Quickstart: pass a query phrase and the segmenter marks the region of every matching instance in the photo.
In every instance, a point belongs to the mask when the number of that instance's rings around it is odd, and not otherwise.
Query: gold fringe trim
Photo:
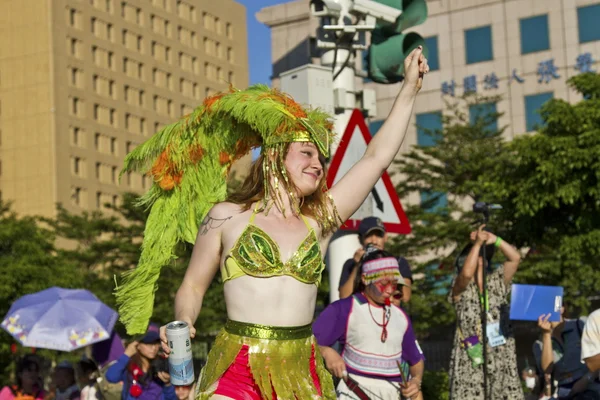
[[[290,328],[269,327],[250,324],[241,324],[246,326],[246,331],[257,337],[241,336],[229,332],[238,329],[229,322],[226,326],[218,335],[209,353],[207,362],[200,374],[196,395],[196,400],[207,400],[213,395],[220,378],[233,362],[244,345],[249,347],[248,361],[254,380],[259,387],[264,400],[271,400],[271,395],[274,389],[279,400],[314,399],[336,400],[336,396],[331,375],[326,369],[315,339],[308,327],[293,328],[292,337],[297,337],[299,328],[307,329],[308,336],[303,338],[281,339],[290,336],[281,330]],[[319,396],[313,382],[309,362],[314,345],[317,374],[321,386],[322,396]],[[269,330],[272,334],[270,338],[264,338],[269,336]]]

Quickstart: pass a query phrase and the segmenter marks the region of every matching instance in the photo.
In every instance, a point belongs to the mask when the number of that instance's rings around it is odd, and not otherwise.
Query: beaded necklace
[[[372,313],[369,300],[367,301],[369,312],[373,321],[380,327],[382,327],[381,340],[382,343],[385,343],[388,337],[387,325],[388,325],[390,320],[391,314],[390,306],[391,302],[389,298],[385,298],[385,305],[382,307],[383,311],[383,320],[381,324],[377,322],[375,318]],[[386,319],[387,316],[387,321]]]

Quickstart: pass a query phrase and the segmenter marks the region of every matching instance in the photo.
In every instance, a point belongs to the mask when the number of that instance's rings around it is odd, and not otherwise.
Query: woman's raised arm
[[[342,179],[331,188],[330,193],[336,205],[339,215],[343,221],[347,220],[361,205],[386,169],[391,165],[404,140],[411,115],[416,95],[422,86],[423,75],[428,72],[429,68],[427,62],[422,53],[422,48],[420,47],[411,52],[404,61],[405,77],[404,82],[390,113],[376,135],[370,142],[363,157],[352,167]]]

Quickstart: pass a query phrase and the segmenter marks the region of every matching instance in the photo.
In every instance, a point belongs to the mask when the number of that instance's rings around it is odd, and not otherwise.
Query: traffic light
[[[376,83],[390,84],[402,81],[404,77],[404,61],[407,55],[415,48],[422,44],[424,50],[424,54],[427,58],[428,51],[423,38],[419,34],[412,32],[408,33],[404,31],[422,23],[427,19],[427,7],[426,0],[372,0],[376,2],[402,11],[401,15],[392,23],[385,23],[379,20],[376,28],[372,31],[371,44],[368,51],[367,62],[369,78]]]

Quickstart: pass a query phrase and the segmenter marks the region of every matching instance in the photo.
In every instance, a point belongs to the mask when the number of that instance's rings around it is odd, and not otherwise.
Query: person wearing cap
[[[343,266],[339,284],[339,295],[340,299],[346,298],[352,294],[354,286],[354,282],[359,264],[367,246],[372,245],[381,250],[385,250],[385,245],[387,241],[388,237],[385,227],[381,219],[373,216],[362,219],[359,226],[358,233],[361,246],[355,253],[354,256],[346,261]],[[412,274],[410,266],[407,260],[403,257],[398,257],[399,269],[403,280],[401,301],[405,303],[409,302],[411,296]]]
[[[56,388],[54,398],[56,400],[80,400],[80,391],[75,378],[75,370],[73,364],[67,361],[61,361],[55,368],[53,378],[53,383]]]
[[[123,388],[121,398],[123,400],[178,400],[174,387],[170,384],[170,376],[168,372],[162,371],[155,371],[152,365],[152,361],[159,357],[160,339],[159,332],[150,329],[141,339],[132,341],[126,348],[124,354],[112,365],[107,370],[105,376],[108,381],[112,383],[123,382]]]
[[[313,324],[313,331],[327,367],[332,374],[341,380],[337,387],[338,399],[360,399],[363,393],[373,399],[396,400],[401,392],[403,398],[418,399],[422,396],[420,390],[424,367],[424,357],[415,337],[410,319],[402,309],[392,303],[391,298],[398,284],[403,284],[397,259],[390,254],[373,246],[368,246],[360,264],[353,295],[330,304],[319,316]],[[410,381],[400,366],[404,361],[409,365]],[[339,341],[342,348],[341,355],[330,346]]]

